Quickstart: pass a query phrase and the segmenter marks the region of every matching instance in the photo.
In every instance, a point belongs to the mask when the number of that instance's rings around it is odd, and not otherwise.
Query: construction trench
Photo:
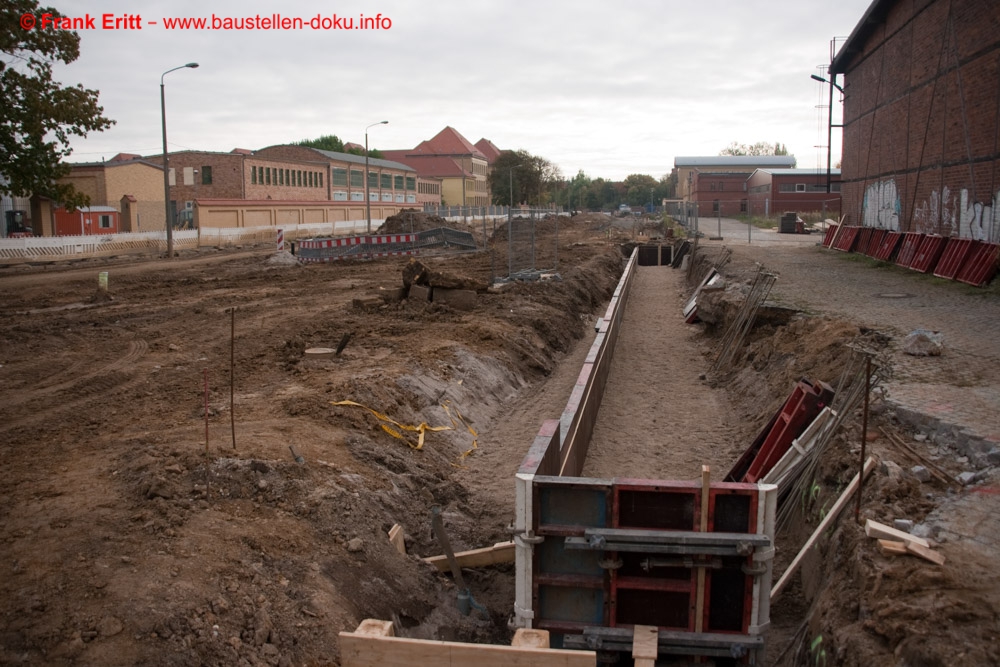
[[[800,380],[785,405],[765,427],[751,448],[740,442],[740,430],[705,374],[687,381],[705,380],[705,395],[674,401],[671,380],[692,367],[663,352],[689,333],[696,299],[724,286],[718,271],[729,258],[725,251],[712,258],[692,253],[681,269],[671,268],[671,246],[634,248],[605,312],[595,323],[593,339],[563,412],[542,423],[515,476],[516,504],[512,541],[454,556],[451,552],[433,559],[440,569],[454,572],[464,613],[470,612],[469,596],[462,600],[462,566],[502,562],[514,555],[515,599],[509,625],[517,630],[508,660],[517,660],[517,650],[528,651],[525,664],[711,664],[719,667],[765,664],[772,600],[788,585],[791,569],[777,587],[774,569],[779,490],[777,469],[783,470],[782,496],[787,498],[794,482],[801,483],[806,464],[796,452],[828,441],[843,420],[832,417],[833,389],[823,381]],[[715,382],[732,368],[720,367],[744,341],[775,277],[759,269],[715,356]],[[370,665],[373,654],[386,662],[384,626],[344,634],[344,665]],[[703,277],[683,314],[664,295],[678,289],[685,275]],[[671,447],[694,424],[708,437],[701,447]],[[845,414],[856,409],[861,398],[856,381]],[[792,313],[779,309],[764,315],[785,323]],[[855,479],[837,505],[838,514],[859,483]],[[714,434],[703,432],[707,415],[718,424]],[[858,366],[843,371],[848,382],[859,379]],[[871,359],[874,350],[853,357]],[[640,251],[645,251],[645,265],[639,266]]]
[[[584,664],[609,663],[815,665],[986,665],[1000,662],[994,640],[1000,587],[994,567],[1000,498],[989,476],[990,399],[1000,379],[988,332],[1000,316],[994,295],[869,265],[805,238],[801,244],[731,246],[733,260],[709,277],[726,258],[719,245],[702,244],[687,271],[656,264],[676,258],[642,246],[621,317],[607,311],[638,231],[593,213],[560,224],[559,277],[485,289],[511,243],[503,234],[493,253],[421,256],[431,273],[464,277],[484,285],[465,306],[397,296],[412,268],[408,258],[301,264],[266,249],[201,253],[178,259],[5,269],[1,327],[10,345],[0,362],[9,397],[0,413],[0,540],[7,569],[0,579],[0,662],[103,664]],[[762,466],[743,457],[790,398],[803,399],[825,384],[835,391],[832,407],[858,393],[839,381],[859,369],[852,346],[875,351],[876,385],[886,349],[900,376],[873,388],[866,440],[860,401],[834,432],[803,487],[776,505],[774,544],[766,543],[768,510],[752,480],[726,482],[729,473],[757,477]],[[941,357],[904,357],[898,345],[910,330],[923,326],[944,330],[948,347]],[[768,280],[756,260],[781,273],[751,324],[743,305],[759,301]],[[423,446],[357,403],[406,425],[429,424]],[[828,414],[797,445],[815,449],[832,423]],[[865,455],[880,461],[848,499]],[[978,427],[980,450],[946,423]],[[435,526],[437,517],[456,557],[455,578]],[[921,395],[931,397],[942,425],[922,417]],[[891,527],[912,523],[910,538],[888,535],[869,520]],[[592,344],[617,330],[613,359]],[[102,271],[110,273],[108,293],[88,301]],[[608,373],[600,402],[591,379]],[[582,468],[575,478],[558,474],[565,463]],[[918,535],[936,544],[921,556]],[[519,481],[527,504],[514,506]],[[982,421],[948,419],[960,411]]]

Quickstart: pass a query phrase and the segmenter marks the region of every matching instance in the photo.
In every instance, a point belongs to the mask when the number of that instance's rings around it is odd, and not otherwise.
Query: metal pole
[[[859,474],[859,485],[857,495],[855,514],[856,521],[860,522],[860,512],[864,480],[864,467],[865,461],[869,411],[869,403],[872,371],[871,370],[871,356],[866,354],[865,388],[861,441],[861,468]]]
[[[832,150],[832,100],[835,75],[831,74],[829,84],[829,94],[828,99],[829,103],[828,114],[828,141],[827,146],[828,150],[827,163],[827,186],[826,190],[829,195],[832,187],[831,180]]]
[[[230,388],[230,400],[231,428],[233,449],[236,449],[235,413],[234,404],[235,368],[235,317],[236,307],[231,308],[231,359]]]
[[[369,167],[368,128],[366,128],[365,135],[365,190],[366,212],[367,223],[366,228],[366,234],[371,234],[371,221],[370,198]]]
[[[169,179],[168,156],[166,127],[165,110],[165,86],[163,80],[165,73],[161,77],[161,111],[162,133],[163,167],[165,210],[165,221],[167,252],[167,257],[171,258],[173,254],[172,222],[170,212]]]
[[[190,68],[199,68],[199,63],[192,62],[166,71],[161,74],[161,114],[164,188],[165,210],[165,224],[167,248],[167,257],[171,258],[173,254],[173,246],[172,223],[170,212],[170,192],[168,158],[165,107],[165,88],[164,77],[168,74],[179,69]]]

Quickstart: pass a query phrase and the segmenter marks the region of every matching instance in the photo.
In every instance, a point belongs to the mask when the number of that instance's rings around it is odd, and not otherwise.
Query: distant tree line
[[[365,153],[364,149],[352,147],[346,150],[344,142],[335,134],[329,135],[323,135],[314,139],[305,139],[294,143],[294,145],[304,146],[333,152],[348,153],[364,157]],[[370,148],[368,152],[370,158],[374,158],[378,159],[383,157],[383,153],[376,149]]]

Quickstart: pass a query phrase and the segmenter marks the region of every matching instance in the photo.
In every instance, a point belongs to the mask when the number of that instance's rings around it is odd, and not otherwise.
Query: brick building
[[[794,156],[688,156],[686,157],[676,157],[672,174],[676,176],[677,189],[676,198],[688,201],[693,200],[693,185],[696,171],[713,172],[743,173],[746,177],[759,168],[794,168],[796,163]]]
[[[716,216],[731,217],[747,212],[746,182],[748,177],[748,173],[740,172],[705,170],[695,169],[692,175],[690,192],[692,201],[697,202],[698,216]]]
[[[772,216],[791,211],[798,212],[817,212],[836,218],[840,215],[841,194],[840,169],[831,169],[830,193],[827,192],[827,170],[823,169],[756,169],[746,181],[746,189],[749,206],[748,212],[752,215]]]
[[[996,37],[1000,18],[1000,2],[981,0],[874,0],[831,63],[830,74],[844,76],[843,212],[851,224],[1000,241],[1000,155],[996,138],[1000,112],[1000,40]]]
[[[72,184],[76,190],[89,196],[91,207],[111,207],[125,214],[116,219],[117,231],[128,232],[163,230],[165,221],[162,164],[130,154],[118,154],[106,162],[70,163],[70,174],[59,179],[59,182]],[[56,234],[55,222],[50,208],[45,214],[40,214],[35,232],[46,236]],[[121,210],[122,198],[131,198],[131,204],[126,212]]]
[[[490,160],[454,128],[446,127],[431,139],[423,141],[413,149],[391,150],[383,151],[386,157],[413,167],[420,176],[440,180],[441,203],[452,206],[488,206],[491,202],[488,181]]]

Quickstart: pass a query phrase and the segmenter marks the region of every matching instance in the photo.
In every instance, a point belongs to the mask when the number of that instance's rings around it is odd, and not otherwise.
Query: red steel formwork
[[[967,238],[949,237],[946,245],[933,273],[937,277],[954,279],[964,265],[970,253],[979,242],[975,240]]]
[[[862,227],[858,233],[858,238],[854,250],[857,253],[867,255],[867,251],[874,229],[870,227]]]
[[[910,269],[924,273],[928,273],[934,270],[944,250],[948,239],[944,237],[936,235],[924,235],[909,267]]]
[[[868,241],[863,250],[858,251],[865,255],[874,258],[876,257],[876,253],[886,235],[887,235],[888,231],[883,229],[873,229],[870,234]]]
[[[990,282],[998,270],[998,261],[1000,261],[1000,244],[994,243],[981,242],[972,249],[964,265],[955,277],[958,281],[979,287],[984,286]]]
[[[916,232],[907,232],[902,235],[902,241],[896,259],[896,264],[903,267],[909,268],[911,265],[923,238],[924,234]]]
[[[409,255],[418,254],[415,245],[417,234],[395,234],[394,235],[358,236],[335,238],[302,240],[297,244],[299,261],[310,263],[334,261],[346,259],[369,259],[379,257]]]
[[[838,235],[834,243],[834,249],[846,252],[852,252],[858,239],[861,227],[853,226],[855,227],[845,227],[840,235]]]
[[[839,228],[839,224],[833,224],[827,227],[822,244],[822,246],[829,248],[832,242],[836,235]]]
[[[895,252],[903,238],[903,234],[898,232],[887,231],[875,249],[872,256],[877,259],[883,261],[892,261]]]

